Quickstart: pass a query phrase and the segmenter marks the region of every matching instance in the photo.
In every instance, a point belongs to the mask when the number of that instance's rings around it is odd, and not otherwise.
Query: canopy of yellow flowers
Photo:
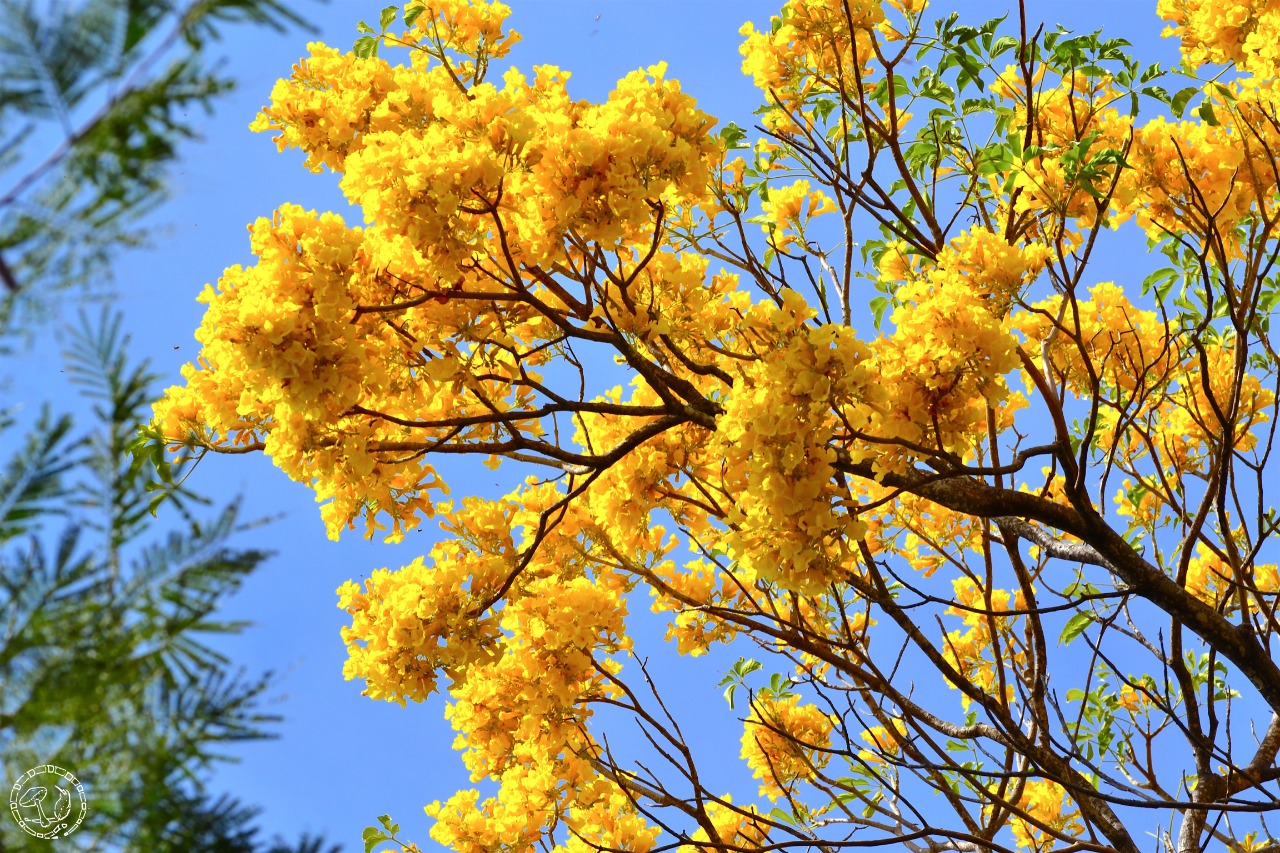
[[[937,136],[933,181],[962,175],[969,220],[939,225],[937,198],[906,162],[898,190],[822,157],[858,139],[887,160],[890,140],[930,132],[897,101],[884,58],[891,45],[917,38],[925,4],[916,0],[790,0],[770,32],[744,26],[743,67],[767,97],[760,143],[737,146],[659,64],[627,75],[602,104],[572,99],[568,72],[548,65],[486,77],[517,41],[503,4],[486,0],[413,0],[405,32],[384,34],[385,46],[409,47],[406,66],[313,43],[252,126],[304,152],[308,169],[334,171],[363,225],[288,205],[249,227],[256,264],[231,268],[203,294],[202,354],[155,408],[156,428],[173,444],[231,452],[259,450],[316,495],[331,538],[357,525],[393,540],[435,516],[451,536],[412,564],[339,589],[352,677],[375,699],[422,702],[443,685],[452,698],[447,714],[472,777],[500,783],[493,798],[469,790],[432,807],[435,840],[459,851],[528,850],[560,823],[572,830],[561,850],[652,850],[662,833],[637,804],[646,788],[613,768],[589,724],[595,702],[635,702],[621,676],[633,649],[626,622],[632,589],[647,587],[681,654],[695,655],[764,626],[802,626],[807,646],[779,627],[766,634],[812,675],[843,666],[879,691],[868,648],[878,620],[897,612],[873,562],[898,556],[919,583],[992,547],[989,519],[1008,516],[1059,528],[1082,548],[1079,460],[1092,448],[1126,475],[1118,514],[1149,535],[1183,513],[1181,481],[1215,476],[1223,455],[1256,450],[1275,409],[1275,391],[1249,369],[1246,326],[1190,343],[1185,324],[1117,282],[1077,283],[1097,231],[1131,221],[1155,242],[1181,234],[1219,268],[1256,258],[1257,222],[1274,220],[1279,173],[1264,153],[1280,151],[1280,6],[1261,0],[1159,0],[1190,65],[1233,62],[1246,75],[1205,92],[1214,119],[1136,119],[1115,76],[1015,64],[992,72],[989,96],[1020,145],[995,167]],[[1003,589],[981,570],[955,575],[933,661],[964,702],[1016,719],[1044,662],[1027,623],[1039,574]],[[741,757],[773,801],[823,778],[844,725],[831,707],[760,690],[746,717]],[[1230,547],[1199,542],[1173,577],[1203,621],[1273,611],[1280,583],[1274,565],[1252,565],[1244,588]],[[1007,794],[976,788],[1020,847],[1039,850],[1080,834],[1103,813],[1045,777]],[[452,500],[432,460],[450,452],[541,467],[505,498]],[[699,827],[688,843],[743,850],[767,846],[778,825],[724,797],[689,814]],[[917,723],[882,714],[850,734],[849,761],[874,774],[905,758]],[[851,244],[833,269],[831,242],[853,236],[855,194],[872,194],[889,235],[859,271]],[[851,280],[887,293],[884,331],[856,330]],[[1052,416],[1053,444],[1031,449],[1011,437],[1029,405]],[[1104,399],[1078,452],[1062,414],[1070,401]],[[620,363],[635,381],[592,398],[580,391],[614,375]],[[1137,718],[1149,701],[1132,683],[1113,708]],[[929,483],[949,477],[986,478],[959,498]],[[1228,281],[1224,298],[1248,305],[1254,285]],[[1023,464],[1039,455],[1056,460],[1038,480]],[[997,490],[1008,511],[985,511],[980,498]],[[688,562],[672,556],[681,541],[697,552]],[[1080,148],[1116,152],[1084,163]],[[1088,785],[1074,769],[1053,778]]]

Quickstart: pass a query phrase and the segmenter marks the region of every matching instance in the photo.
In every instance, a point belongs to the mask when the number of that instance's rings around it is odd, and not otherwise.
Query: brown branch
[[[1016,517],[1041,523],[1070,534],[1088,544],[1133,591],[1179,621],[1239,669],[1274,711],[1280,711],[1280,668],[1247,627],[1237,627],[1148,562],[1091,507],[1069,507],[1029,493],[997,488],[967,476],[942,478],[913,469],[904,473],[878,472],[870,462],[852,462],[846,453],[838,451],[837,470],[923,497],[952,510],[984,518]]]

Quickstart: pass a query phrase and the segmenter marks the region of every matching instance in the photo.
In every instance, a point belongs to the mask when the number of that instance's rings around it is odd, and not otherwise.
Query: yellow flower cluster
[[[1251,612],[1266,612],[1275,606],[1275,597],[1280,591],[1280,575],[1275,564],[1253,565],[1244,578],[1245,572],[1235,572],[1223,559],[1221,553],[1216,553],[1202,544],[1197,544],[1195,556],[1189,561],[1185,588],[1201,600],[1228,613],[1239,612],[1242,595]]]
[[[1150,707],[1151,701],[1149,694],[1128,684],[1123,684],[1116,695],[1116,705],[1133,715],[1138,715]]]
[[[913,281],[920,275],[922,265],[919,257],[911,253],[908,244],[901,240],[895,240],[888,243],[877,261],[876,267],[878,281],[886,283]]]
[[[632,799],[611,785],[608,792],[586,800],[591,805],[576,810],[564,818],[565,825],[571,835],[565,843],[554,848],[551,853],[597,853],[602,850],[618,851],[622,853],[646,853],[654,847],[661,832],[660,828],[651,825],[638,812]],[[600,781],[597,786],[605,787]]]
[[[397,571],[375,570],[363,589],[350,581],[338,589],[339,606],[352,616],[352,625],[341,630],[349,654],[343,670],[347,679],[361,678],[367,683],[363,694],[376,699],[390,699],[404,705],[407,699],[420,703],[435,691],[437,671],[459,673],[472,661],[483,659],[495,649],[498,639],[493,619],[475,620],[472,611],[476,603],[462,588],[472,567],[460,561],[428,569],[420,558]]]
[[[588,839],[594,834],[625,849],[648,850],[657,833],[626,805],[625,797],[612,782],[599,778],[590,760],[601,751],[587,731],[588,699],[616,693],[610,679],[620,666],[607,656],[629,648],[623,622],[627,610],[618,587],[585,577],[565,578],[549,575],[523,584],[522,594],[503,608],[499,618],[503,642],[486,661],[472,662],[451,689],[454,700],[445,713],[458,734],[455,744],[475,780],[488,778],[499,782],[498,795],[480,802],[476,791],[462,791],[444,804],[429,805],[427,813],[438,819],[431,837],[454,850],[493,850],[498,843],[531,842],[556,821],[572,819]]]
[[[567,581],[552,577],[529,583],[526,596],[504,606],[499,620],[505,637],[501,653],[491,661],[468,667],[464,682],[451,689],[455,700],[445,714],[459,734],[455,742],[474,778],[502,779],[504,788],[533,786],[535,775],[543,791],[555,790],[557,763],[584,761],[576,753],[585,748],[583,722],[589,714],[583,703],[588,695],[602,691],[608,679],[597,669],[596,652],[613,653],[627,645],[623,620],[627,608],[615,591],[582,577]]]
[[[1055,296],[1009,317],[1008,325],[1025,335],[1032,344],[1049,344],[1049,360],[1056,376],[1064,378],[1069,391],[1081,397],[1090,396],[1095,376],[1101,383],[1103,393],[1124,399],[1136,395],[1137,405],[1122,418],[1117,410],[1106,408],[1100,412],[1097,436],[1103,446],[1115,448],[1123,459],[1134,461],[1154,453],[1156,462],[1173,477],[1203,471],[1211,450],[1226,441],[1241,452],[1257,446],[1257,428],[1268,421],[1275,402],[1274,393],[1248,372],[1236,380],[1235,343],[1229,335],[1205,341],[1202,352],[1182,353],[1172,326],[1151,311],[1136,308],[1115,283],[1104,282],[1092,288],[1089,299],[1078,302],[1074,311],[1061,312],[1061,296]],[[1121,500],[1125,513],[1144,525],[1159,516],[1155,493],[1148,493],[1142,506],[1134,507]],[[1230,413],[1230,437],[1219,413]],[[1060,332],[1054,334],[1055,317],[1062,313]],[[1135,422],[1145,425],[1144,434],[1131,429]],[[1239,398],[1232,403],[1232,389],[1239,385]]]
[[[551,66],[538,66],[532,83],[514,69],[506,74],[502,90],[487,83],[462,91],[442,80],[438,66],[419,74],[408,96],[417,103],[416,86],[431,91],[424,114],[380,133],[370,133],[357,154],[348,156],[342,186],[347,197],[391,233],[405,235],[416,245],[431,247],[427,259],[447,281],[470,264],[473,252],[489,243],[496,255],[532,265],[559,259],[568,235],[609,246],[639,243],[637,235],[652,226],[653,205],[701,198],[709,178],[708,162],[718,153],[708,132],[713,123],[675,83],[665,79],[665,64],[627,74],[605,103],[596,105],[570,100],[566,87],[569,74]],[[502,212],[506,235],[492,233],[493,215]]]
[[[691,844],[680,846],[679,851],[720,851],[727,848],[737,851],[749,851],[763,849],[767,843],[769,827],[764,821],[755,817],[756,811],[753,806],[739,807],[732,806],[732,797],[726,794],[722,803],[709,803],[706,809],[715,837],[711,837],[706,828],[700,826],[690,837]]]
[[[804,241],[804,226],[811,217],[837,210],[835,203],[820,190],[811,190],[809,180],[799,180],[787,186],[770,187],[768,198],[761,205],[767,221],[761,225],[767,234],[771,235],[778,250],[783,252],[796,240]]]
[[[531,813],[522,808],[523,804],[509,805],[497,797],[488,797],[481,801],[479,790],[467,789],[458,792],[443,803],[436,801],[424,807],[425,813],[436,820],[430,832],[432,838],[438,844],[457,853],[488,853],[526,850],[535,848],[542,833],[540,821],[549,819],[551,812],[544,801],[541,808]]]
[[[1065,379],[1068,389],[1081,397],[1091,394],[1093,377],[1098,377],[1110,388],[1130,392],[1139,387],[1148,387],[1153,378],[1167,377],[1178,357],[1172,329],[1153,312],[1136,308],[1119,286],[1111,282],[1096,284],[1089,292],[1090,299],[1078,301],[1072,311],[1061,312],[1062,297],[1056,295],[1033,305],[1033,311],[1015,313],[1008,320],[1009,327],[1020,332],[1036,345],[1049,342],[1050,363],[1057,374]],[[1055,335],[1055,319],[1060,315],[1061,327]]]
[[[1018,806],[1025,813],[1036,820],[1052,828],[1055,832],[1073,836],[1081,834],[1084,830],[1079,811],[1063,787],[1051,781],[1042,779],[1027,779]],[[1019,848],[1045,853],[1053,848],[1056,839],[1024,818],[1014,816],[1009,823]]]
[[[183,367],[184,386],[170,387],[153,412],[164,434],[180,442],[193,432],[207,445],[229,448],[257,443],[289,477],[314,487],[318,501],[331,501],[322,509],[331,537],[357,516],[385,512],[393,518],[395,536],[433,511],[428,490],[445,488],[430,465],[377,453],[376,446],[409,438],[412,431],[388,421],[373,422],[354,416],[353,406],[400,395],[408,412],[421,402],[421,391],[407,370],[395,371],[405,347],[394,331],[382,324],[352,324],[367,270],[361,256],[363,231],[347,228],[335,213],[317,214],[286,204],[270,219],[258,219],[250,228],[252,249],[260,261],[253,268],[230,267],[215,290],[207,286],[199,300],[209,305],[196,336],[203,346],[198,364]]]
[[[697,607],[718,606],[731,606],[738,603],[741,591],[737,583],[714,566],[702,560],[688,562],[680,572],[668,565],[660,567],[655,573],[665,586],[675,591],[679,597],[668,595],[654,586],[650,591],[655,599],[651,609],[657,613],[672,612],[676,614],[668,626],[666,638],[676,642],[678,654],[696,657],[705,653],[712,643],[730,641],[737,633],[732,623],[712,617],[705,609],[690,609],[686,601],[695,602]]]
[[[427,491],[444,485],[414,451],[446,436],[476,442],[497,440],[497,427],[476,423],[458,433],[448,423],[490,413],[479,397],[512,412],[531,405],[527,386],[515,387],[514,348],[538,349],[557,329],[523,302],[492,312],[484,301],[413,298],[422,291],[490,290],[494,270],[480,271],[487,259],[511,276],[536,265],[583,263],[575,246],[586,240],[624,254],[649,245],[656,211],[703,198],[718,148],[708,133],[712,123],[658,66],[626,76],[603,105],[572,101],[565,88],[568,73],[542,66],[532,83],[513,70],[501,90],[487,83],[461,87],[440,51],[413,51],[413,64],[405,68],[312,45],[312,56],[277,86],[254,128],[275,131],[278,146],[302,148],[313,170],[325,165],[343,173],[342,189],[373,226],[350,230],[333,213],[318,217],[289,204],[252,228],[256,266],[230,269],[204,299],[210,306],[201,330],[201,369],[186,368],[187,387],[170,389],[155,413],[166,436],[185,442],[194,430],[203,444],[261,444],[283,470],[316,489],[331,537],[363,515],[373,532],[378,514],[390,516],[392,539],[434,512]],[[499,55],[500,4],[432,3],[416,23],[422,34],[456,50],[473,38],[472,55]],[[665,254],[645,272],[659,307],[680,306],[691,315],[718,298],[700,286],[705,260]],[[541,281],[533,292],[552,306],[564,303]],[[394,323],[383,322],[381,310],[405,302]],[[519,426],[538,436],[542,424],[528,419]],[[647,324],[657,313],[630,310]],[[524,368],[550,356],[526,357]]]
[[[1016,634],[1023,617],[998,615],[1011,610],[1024,610],[1026,605],[1020,592],[1012,596],[1007,590],[993,589],[990,594],[967,576],[952,581],[957,606],[950,607],[947,614],[961,616],[966,629],[947,632],[942,651],[945,659],[963,678],[988,694],[1003,697],[1005,702],[1011,703],[1016,695],[1012,679],[1026,667],[1026,648]],[[962,695],[962,702],[967,711],[972,700],[966,695]]]
[[[783,5],[780,16],[772,17],[769,31],[759,32],[750,21],[739,31],[746,39],[739,50],[744,58],[742,69],[766,95],[768,105],[780,101],[783,109],[774,109],[765,118],[765,124],[785,129],[792,124],[785,111],[800,111],[810,94],[838,92],[841,81],[849,82],[870,73],[868,63],[873,53],[877,27],[886,21],[880,0],[789,0]]]
[[[886,762],[886,756],[895,756],[900,753],[907,736],[906,724],[900,718],[892,718],[890,727],[880,725],[874,726],[862,732],[860,736],[869,748],[859,750],[858,757],[861,761],[871,764],[880,764]]]
[[[1002,236],[986,228],[975,227],[961,234],[944,247],[937,257],[937,273],[961,276],[977,295],[990,303],[991,314],[1004,317],[1014,299],[1019,298],[1044,269],[1052,255],[1052,250],[1041,241],[1012,245]]]
[[[461,508],[444,513],[444,524],[455,537],[434,547],[429,564],[421,558],[395,572],[377,571],[363,588],[349,582],[339,589],[339,604],[354,617],[342,635],[349,649],[346,676],[365,680],[367,696],[400,702],[421,701],[435,689],[437,672],[449,677],[452,700],[445,714],[458,734],[455,743],[475,781],[488,778],[499,783],[497,795],[482,800],[476,791],[464,791],[427,809],[437,820],[431,834],[437,841],[459,851],[493,850],[504,844],[534,843],[548,827],[562,822],[573,826],[582,839],[640,853],[650,848],[659,831],[637,814],[617,784],[599,775],[591,759],[601,751],[587,730],[591,702],[619,694],[614,678],[632,644],[626,632],[628,579],[606,568],[586,574],[577,540],[580,519],[572,519],[545,538],[535,558],[514,581],[499,606],[493,596],[508,581],[541,513],[564,494],[550,484],[540,484],[498,501],[467,498]]]
[[[1054,86],[1045,86],[1043,67],[1035,72],[1029,97],[1021,67],[1011,65],[995,80],[991,91],[1017,105],[1020,127],[1028,128],[1034,148],[1015,172],[1012,194],[999,205],[1011,204],[1013,214],[1037,213],[1029,231],[1051,242],[1060,238],[1072,246],[1081,238],[1070,227],[1091,228],[1105,208],[1114,227],[1132,215],[1152,239],[1161,239],[1171,233],[1216,234],[1230,261],[1242,251],[1233,229],[1247,218],[1272,209],[1277,180],[1269,158],[1280,140],[1273,118],[1277,115],[1275,72],[1280,51],[1280,8],[1269,2],[1202,2],[1198,0],[1161,0],[1161,15],[1179,24],[1165,32],[1182,35],[1184,55],[1193,63],[1235,61],[1258,75],[1251,80],[1204,87],[1217,116],[1216,120],[1171,121],[1159,116],[1135,128],[1132,117],[1113,106],[1122,97],[1111,78],[1074,72]],[[1113,153],[1105,160],[1098,155],[1108,149]],[[1078,156],[1063,157],[1074,148]],[[1102,202],[1109,195],[1109,210]]]
[[[623,542],[630,540],[632,531],[648,528],[650,515],[658,501],[655,488],[664,481],[672,468],[686,457],[689,449],[697,447],[701,443],[691,431],[675,431],[659,436],[640,447],[630,459],[634,464],[612,468],[602,474],[592,486],[590,503],[585,509],[593,523],[599,526],[610,541]],[[579,419],[574,442],[581,447],[608,448],[623,440],[643,422],[626,420],[588,413]],[[637,381],[627,402],[638,405],[654,405],[658,396],[646,385]],[[600,399],[616,404],[622,402],[622,388],[616,388]]]
[[[444,50],[461,54],[459,62],[453,63],[454,72],[461,80],[470,81],[477,69],[476,63],[484,64],[488,59],[505,57],[512,46],[522,39],[515,31],[506,31],[502,28],[510,14],[510,8],[503,3],[490,0],[411,0],[405,8],[422,8],[404,42],[418,44],[425,40],[429,45],[428,54],[443,59]]]
[[[918,496],[903,495],[898,500],[888,504],[883,512],[881,522],[887,530],[896,533],[905,531],[900,542],[876,543],[872,548],[873,553],[885,548],[905,558],[912,568],[922,573],[926,578],[931,576],[949,559],[964,560],[964,550],[981,553],[982,543],[982,524],[969,515],[946,508]]]
[[[1216,234],[1227,253],[1226,260],[1235,260],[1241,252],[1239,238],[1232,233],[1239,223],[1272,207],[1277,182],[1265,149],[1280,141],[1280,135],[1265,121],[1239,122],[1237,110],[1274,114],[1273,93],[1255,90],[1244,94],[1234,109],[1220,108],[1225,122],[1215,126],[1201,121],[1172,123],[1158,117],[1137,129],[1129,159],[1134,168],[1124,179],[1132,188],[1122,209],[1133,212],[1140,227],[1153,239],[1160,239],[1171,233]]]
[[[1199,354],[1191,353],[1177,366],[1177,384],[1161,407],[1157,416],[1161,424],[1159,449],[1167,456],[1167,463],[1182,471],[1203,471],[1208,451],[1228,442],[1236,451],[1249,451],[1257,445],[1258,436],[1254,429],[1269,421],[1275,405],[1275,393],[1263,385],[1257,376],[1246,372],[1236,383],[1236,345],[1232,337],[1222,337],[1204,346],[1203,360]],[[1238,384],[1238,398],[1233,399],[1233,388]],[[1228,427],[1222,419],[1227,414]]]
[[[986,406],[999,407],[1010,395],[1003,377],[1017,366],[1016,341],[1000,320],[1011,298],[1038,273],[1047,256],[1037,243],[1024,248],[1005,245],[991,232],[976,230],[961,237],[940,254],[936,267],[900,286],[896,295],[902,304],[892,313],[894,332],[873,342],[869,367],[892,402],[871,412],[863,430],[881,441],[900,442],[899,448],[877,451],[866,445],[855,455],[876,456],[876,464],[885,470],[900,469],[923,452],[965,453],[985,428]]]
[[[1039,230],[1052,239],[1068,220],[1075,220],[1080,227],[1089,228],[1095,224],[1100,208],[1098,198],[1110,192],[1119,166],[1116,162],[1100,164],[1092,170],[1082,168],[1092,154],[1107,149],[1118,151],[1125,149],[1133,119],[1110,105],[1118,96],[1110,77],[1090,78],[1078,72],[1051,88],[1037,87],[1029,108],[1019,70],[1011,65],[995,89],[1021,105],[1022,125],[1032,122],[1032,144],[1042,149],[1042,153],[1026,157],[1014,180],[1014,212],[1037,211],[1048,215],[1049,221],[1040,223]],[[1062,155],[1078,145],[1085,150],[1071,169]],[[1116,200],[1121,202],[1129,185],[1117,187]]]
[[[741,755],[753,772],[753,777],[761,780],[760,794],[774,800],[788,792],[796,781],[810,778],[830,760],[830,739],[833,726],[831,718],[815,705],[801,704],[798,695],[780,699],[764,692],[753,698],[751,713],[746,720],[742,742]]]
[[[858,408],[872,377],[866,365],[867,349],[847,328],[829,325],[811,329],[804,322],[814,314],[795,291],[785,291],[781,308],[764,302],[754,307],[746,322],[765,328],[780,344],[744,369],[741,384],[727,401],[713,440],[736,502],[727,519],[735,532],[727,539],[745,579],[761,578],[807,594],[819,593],[837,575],[845,539],[859,536],[859,524],[840,513],[834,503],[839,496],[831,477],[834,452],[829,445],[838,425],[832,411]]]
[[[1243,70],[1262,76],[1274,76],[1280,68],[1280,8],[1271,0],[1158,0],[1157,15],[1173,24],[1164,30],[1163,35],[1180,37],[1182,55],[1190,65],[1234,63]]]
[[[317,42],[308,44],[309,57],[295,64],[291,78],[278,80],[271,93],[272,106],[263,108],[250,126],[255,131],[275,130],[278,149],[298,148],[307,153],[306,167],[316,173],[326,166],[341,173],[347,156],[363,147],[367,134],[394,129],[406,120],[426,120],[430,102],[425,79],[410,69],[395,69],[379,58],[362,59]]]
[[[1135,490],[1132,481],[1126,478],[1116,496],[1117,512],[1120,516],[1130,518],[1132,527],[1144,529],[1153,532],[1163,518],[1166,506],[1159,495],[1149,489],[1141,488]],[[1135,446],[1126,446],[1125,458],[1136,458],[1137,450]],[[1136,437],[1130,440],[1135,445],[1138,440]],[[1113,426],[1110,431],[1115,431]]]

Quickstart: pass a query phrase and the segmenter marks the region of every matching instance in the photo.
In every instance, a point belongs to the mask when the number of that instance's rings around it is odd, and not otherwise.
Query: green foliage
[[[56,501],[65,494],[60,477],[74,465],[74,448],[67,438],[73,423],[68,416],[53,417],[46,406],[20,452],[10,459],[0,477],[0,544],[28,532],[34,520],[41,516],[58,512]],[[0,433],[11,427],[11,420],[0,421]]]
[[[366,22],[360,21],[356,29],[364,35],[357,39],[353,48],[353,54],[365,58],[377,57],[381,40],[387,36],[389,27],[396,22],[400,10],[400,6],[392,5],[382,9],[379,19],[380,29],[376,30]],[[421,14],[422,7],[415,7],[404,14],[405,26],[412,26],[413,21]]]
[[[177,157],[180,142],[197,134],[187,115],[199,108],[209,113],[216,98],[232,88],[232,82],[202,54],[233,23],[264,25],[279,30],[305,22],[293,5],[276,0],[94,0],[53,4],[42,0],[0,0],[0,332],[10,331],[18,309],[31,313],[48,307],[53,292],[70,287],[101,288],[109,282],[110,261],[120,248],[142,244],[148,234],[136,223],[165,199],[167,171]]]
[[[735,696],[737,688],[745,685],[745,680],[747,676],[763,667],[759,661],[747,658],[740,658],[734,665],[726,676],[719,682],[719,686],[725,687],[723,695],[730,708],[734,707]]]
[[[364,853],[370,853],[386,841],[399,845],[403,850],[408,842],[401,841],[397,836],[400,830],[400,825],[394,822],[388,813],[377,817],[380,826],[367,826],[362,833],[362,838],[364,845]]]
[[[1095,620],[1094,613],[1087,611],[1082,611],[1074,614],[1067,622],[1060,635],[1059,643],[1065,645],[1070,643],[1081,635]]]
[[[66,354],[67,374],[93,404],[93,428],[78,435],[70,418],[43,411],[0,474],[0,766],[10,780],[31,767],[49,763],[70,768],[87,787],[90,814],[77,832],[119,851],[260,851],[255,809],[204,794],[203,779],[224,745],[272,736],[266,727],[279,719],[260,710],[271,677],[230,672],[226,658],[208,643],[214,635],[242,630],[243,623],[218,620],[216,610],[269,554],[260,550],[231,548],[228,541],[243,527],[235,503],[202,520],[186,509],[208,501],[179,486],[173,529],[156,536],[143,472],[132,463],[126,446],[150,408],[155,376],[127,358],[120,317],[104,313],[96,323],[83,318],[71,334]],[[9,820],[0,829],[0,850],[37,843]],[[304,837],[296,848],[277,843],[273,852],[322,853],[323,841]],[[0,421],[0,433],[15,430],[12,417]]]
[[[200,519],[192,511],[209,502],[182,485],[188,466],[176,465],[156,496],[128,450],[140,423],[148,418],[155,376],[128,358],[120,317],[105,313],[94,323],[82,315],[67,348],[65,373],[92,404],[93,428],[78,432],[71,417],[46,407],[20,438],[14,418],[0,412],[0,443],[13,453],[0,463],[0,765],[7,780],[43,762],[74,768],[90,797],[89,815],[74,839],[108,850],[332,853],[337,847],[304,835],[295,845],[258,839],[257,808],[204,793],[204,778],[225,744],[271,736],[260,704],[271,677],[235,673],[208,640],[244,626],[215,618],[218,607],[268,554],[228,545],[242,527],[235,504]],[[294,5],[277,0],[0,0],[0,336],[16,330],[18,317],[45,314],[61,289],[103,290],[110,282],[110,262],[119,250],[146,241],[138,222],[166,198],[168,170],[197,129],[186,116],[208,111],[233,83],[206,54],[231,24],[284,28],[305,22]],[[5,821],[0,823],[0,849],[55,849]],[[172,504],[172,528],[157,536],[153,515],[161,498]]]

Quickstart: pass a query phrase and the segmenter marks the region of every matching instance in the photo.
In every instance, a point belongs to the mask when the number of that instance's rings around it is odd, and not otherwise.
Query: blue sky
[[[353,533],[338,544],[327,540],[310,490],[289,480],[262,457],[208,459],[196,474],[196,488],[223,498],[244,494],[246,518],[283,514],[279,521],[244,534],[238,544],[271,547],[278,555],[252,578],[221,615],[255,623],[244,635],[219,643],[236,664],[255,672],[271,668],[281,675],[271,711],[285,715],[279,739],[232,749],[239,762],[218,769],[212,787],[263,807],[262,824],[268,833],[320,832],[356,851],[361,830],[387,811],[402,824],[406,836],[431,849],[423,805],[471,785],[451,745],[454,735],[442,717],[443,699],[407,708],[366,699],[340,675],[345,654],[338,633],[348,617],[335,607],[337,585],[383,566],[399,567],[427,549],[435,531],[429,527],[397,546],[365,542]],[[198,352],[193,336],[202,311],[194,297],[228,265],[251,262],[245,225],[284,202],[340,211],[355,223],[360,214],[347,210],[333,175],[312,175],[301,168],[298,153],[278,154],[269,138],[246,130],[277,77],[287,75],[310,38],[349,48],[358,20],[376,21],[381,4],[338,0],[326,6],[300,5],[321,32],[315,36],[232,30],[228,69],[241,86],[210,119],[196,118],[206,139],[188,146],[174,176],[175,199],[153,218],[168,227],[154,248],[129,254],[119,264],[118,289],[136,354],[149,356],[167,384],[177,381],[178,368]],[[573,71],[571,90],[577,98],[602,99],[624,73],[663,60],[706,112],[748,126],[758,95],[739,70],[739,26],[749,18],[762,25],[779,4],[760,0],[508,0],[514,11],[511,24],[525,35],[510,57],[521,68],[548,63]],[[1157,43],[1162,24],[1147,0],[1028,0],[1030,18],[1130,39],[1141,57],[1173,63],[1177,50],[1172,42]],[[659,679],[682,686],[680,703],[692,711],[690,736],[711,756],[736,757],[740,729],[723,726],[723,705],[699,727],[698,706],[723,702],[716,687],[724,661],[705,660],[668,666],[664,656]],[[57,341],[50,337],[24,356],[7,391],[34,404],[65,387],[57,371]],[[1011,3],[967,0],[951,5],[975,23],[1007,10]],[[466,493],[469,481],[491,491],[493,483],[454,479],[455,495]],[[519,473],[502,471],[504,486]],[[1125,279],[1123,269],[1099,274]]]

